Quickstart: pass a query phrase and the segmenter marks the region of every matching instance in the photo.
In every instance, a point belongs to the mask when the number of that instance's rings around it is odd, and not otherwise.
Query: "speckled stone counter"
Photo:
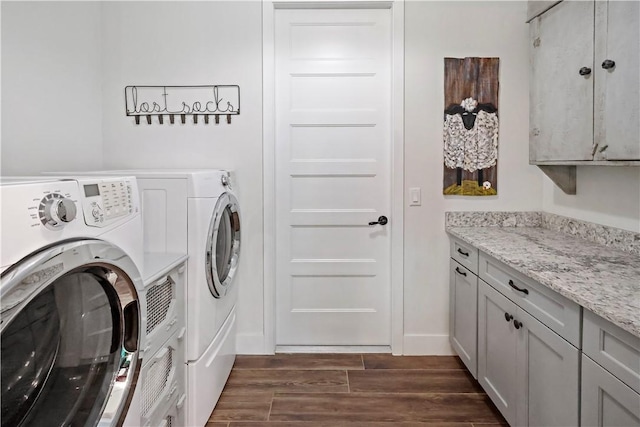
[[[538,226],[475,226],[465,227],[459,222],[453,226],[448,221],[446,230],[449,234],[458,238],[577,303],[640,338],[640,256],[633,252],[627,252],[558,231]]]

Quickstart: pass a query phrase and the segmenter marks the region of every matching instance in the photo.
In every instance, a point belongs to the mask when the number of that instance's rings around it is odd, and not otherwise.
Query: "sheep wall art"
[[[445,82],[445,102],[443,135],[444,149],[444,195],[482,196],[497,195],[498,128],[499,58],[473,58],[445,58],[444,78]]]

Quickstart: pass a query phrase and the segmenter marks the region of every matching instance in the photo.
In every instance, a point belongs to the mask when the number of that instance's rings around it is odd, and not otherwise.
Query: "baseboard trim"
[[[280,353],[391,353],[391,348],[388,346],[278,346],[274,349],[265,349],[265,336],[261,333],[238,333],[236,339],[236,350],[237,354],[246,355],[265,355],[274,354],[274,351]],[[449,335],[423,334],[408,334],[404,336],[403,345],[403,355],[456,355],[449,341]]]
[[[276,353],[391,353],[391,346],[306,346],[276,346]]]
[[[403,346],[403,355],[454,355],[455,353],[449,342],[449,335],[421,334],[405,334]]]
[[[265,349],[265,336],[261,333],[238,333],[236,337],[236,353],[242,355],[265,355],[274,354],[273,349]]]

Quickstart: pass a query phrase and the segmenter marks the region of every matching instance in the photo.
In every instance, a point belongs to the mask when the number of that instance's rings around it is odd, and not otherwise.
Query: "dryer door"
[[[238,265],[240,250],[240,235],[241,231],[239,205],[235,196],[231,193],[223,193],[218,200],[215,207],[210,225],[206,248],[206,275],[209,288],[214,297],[221,298],[225,296],[232,284]]]
[[[140,308],[136,286],[140,284],[139,272],[130,258],[117,247],[98,240],[76,240],[63,242],[30,255],[3,272],[0,277],[1,383],[1,426],[114,426],[123,420],[130,402],[139,370],[138,350],[141,327]]]

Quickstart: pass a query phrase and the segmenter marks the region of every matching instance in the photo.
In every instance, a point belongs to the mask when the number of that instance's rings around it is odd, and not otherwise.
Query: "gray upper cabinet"
[[[530,21],[531,72],[530,77],[530,163],[535,164],[579,164],[596,160],[617,160],[640,161],[639,74],[640,38],[639,34],[640,2],[630,1],[563,1]]]
[[[611,1],[605,2],[597,1],[596,5],[595,25],[596,33],[594,72],[595,70],[594,143],[595,160],[640,160],[640,154],[640,22],[640,1]]]
[[[530,24],[531,57],[530,92],[530,161],[592,160],[593,126],[593,99],[594,1],[564,1],[533,20]]]

